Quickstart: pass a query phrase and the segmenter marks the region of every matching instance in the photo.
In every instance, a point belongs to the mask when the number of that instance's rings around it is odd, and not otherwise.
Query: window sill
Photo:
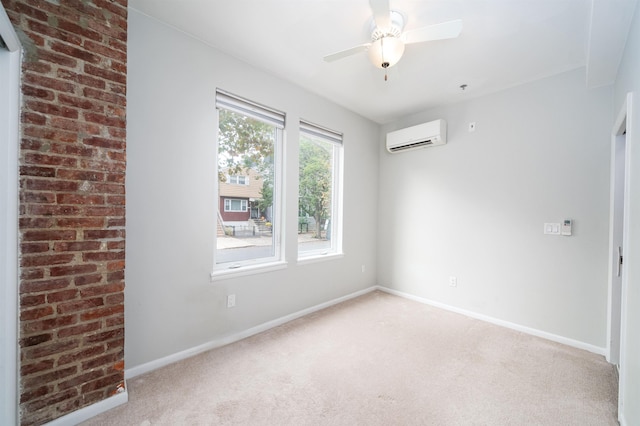
[[[340,253],[315,254],[309,255],[304,257],[298,258],[297,263],[298,265],[302,265],[306,264],[315,263],[331,260],[339,259],[344,257],[344,253],[340,252]]]
[[[210,275],[211,282],[221,281],[221,280],[245,276],[259,274],[284,269],[288,266],[286,261],[277,261],[279,262],[274,262],[255,265],[248,265],[235,268],[215,270]]]

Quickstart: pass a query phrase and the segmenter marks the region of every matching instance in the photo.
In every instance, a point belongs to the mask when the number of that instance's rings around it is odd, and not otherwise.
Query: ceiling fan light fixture
[[[383,36],[372,42],[372,43],[369,49],[369,56],[372,63],[378,68],[385,69],[393,66],[400,60],[404,52],[405,47],[403,41],[398,37],[391,35]]]

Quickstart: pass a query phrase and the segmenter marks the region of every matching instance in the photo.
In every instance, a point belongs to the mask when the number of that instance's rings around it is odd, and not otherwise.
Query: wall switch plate
[[[544,234],[547,235],[560,235],[561,233],[561,228],[560,223],[545,223],[544,226]]]
[[[468,132],[474,132],[476,129],[476,122],[470,122],[468,126]]]
[[[236,295],[234,294],[232,294],[227,296],[227,308],[230,308],[235,307],[236,301]]]

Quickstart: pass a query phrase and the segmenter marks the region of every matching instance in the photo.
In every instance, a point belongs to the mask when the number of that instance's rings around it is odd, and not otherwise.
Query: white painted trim
[[[22,47],[5,10],[0,3],[0,35],[7,46],[9,52],[17,52]]]
[[[70,413],[64,416],[58,418],[46,424],[48,426],[72,426],[76,425],[114,408],[128,402],[128,392],[125,387],[124,391],[99,402],[93,404]]]
[[[209,350],[224,346],[268,330],[291,321],[318,311],[368,293],[379,288],[374,286],[307,308],[259,325],[243,331],[226,336],[180,352],[125,370],[125,378],[129,379],[191,357]]]
[[[467,316],[476,319],[525,333],[531,335],[542,338],[601,355],[605,355],[605,348],[599,347],[579,341],[517,324],[470,311],[462,309],[424,298],[384,287],[378,286],[377,288],[382,291],[411,300]]]
[[[618,419],[620,426],[628,426],[628,421],[627,423],[626,418],[624,414],[625,413],[620,413]]]
[[[0,34],[7,45],[9,52],[3,52],[2,66],[7,73],[0,85],[0,199],[4,208],[0,213],[0,308],[0,326],[2,330],[0,342],[0,423],[10,425],[18,424],[18,258],[18,164],[21,54],[20,44],[4,9],[0,3]]]
[[[633,118],[633,95],[630,91],[626,97],[625,103],[622,107],[626,115],[626,149],[625,180],[624,197],[625,201],[623,222],[625,230],[623,237],[623,255],[628,257],[629,245],[629,237],[630,209],[628,204],[631,198],[630,188],[631,176],[631,144],[635,136],[635,132]],[[627,322],[627,314],[628,310],[627,301],[628,285],[627,274],[623,272],[621,303],[620,346],[619,373],[618,402],[618,415],[621,425],[624,417],[625,409],[625,393],[627,376],[626,338],[628,325]]]

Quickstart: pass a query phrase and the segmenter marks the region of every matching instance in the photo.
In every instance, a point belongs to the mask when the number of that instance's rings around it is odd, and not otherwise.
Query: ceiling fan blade
[[[458,37],[462,30],[462,20],[458,19],[428,26],[408,31],[403,34],[405,44],[417,43],[421,42],[448,39]]]
[[[371,44],[372,43],[368,43],[357,46],[325,56],[323,59],[327,62],[332,62],[358,53],[367,51]]]
[[[375,23],[378,28],[383,29],[387,29],[391,27],[390,11],[389,0],[370,0],[369,2],[372,10]]]

